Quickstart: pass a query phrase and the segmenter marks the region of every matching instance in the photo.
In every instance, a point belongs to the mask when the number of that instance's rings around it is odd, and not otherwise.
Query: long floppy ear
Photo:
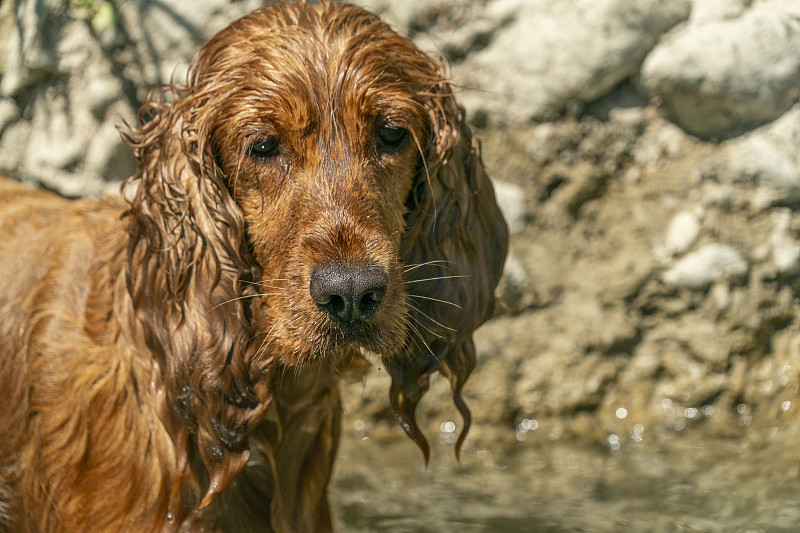
[[[175,519],[181,519],[181,486],[188,461],[188,449],[197,449],[206,471],[195,472],[199,480],[209,480],[202,508],[247,464],[247,429],[267,408],[266,378],[255,376],[247,353],[253,343],[249,312],[249,295],[254,291],[247,278],[256,276],[245,236],[243,214],[232,197],[215,157],[209,112],[218,107],[213,99],[225,97],[225,87],[215,91],[201,53],[191,66],[188,86],[161,86],[139,113],[144,125],[124,135],[139,161],[138,171],[124,186],[132,195],[125,215],[129,222],[130,240],[127,252],[127,284],[132,302],[131,328],[140,333],[154,359],[153,382],[157,392],[159,416],[175,443],[179,469],[170,498],[170,511]]]
[[[473,331],[491,316],[494,308],[494,290],[501,276],[507,251],[508,230],[495,199],[493,188],[484,170],[479,145],[465,121],[463,109],[456,101],[449,84],[442,80],[425,100],[431,127],[425,155],[408,200],[407,226],[402,249],[410,304],[408,320],[410,335],[405,352],[384,361],[392,379],[390,394],[391,405],[402,427],[421,449],[427,462],[429,454],[428,443],[416,424],[415,412],[417,404],[428,388],[430,375],[438,371],[449,379],[455,404],[462,416],[464,424],[455,448],[457,457],[471,423],[471,415],[461,395],[462,389],[475,364],[475,349],[472,337]]]

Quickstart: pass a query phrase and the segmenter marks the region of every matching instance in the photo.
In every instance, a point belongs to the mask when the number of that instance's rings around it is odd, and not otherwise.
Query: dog
[[[122,130],[139,163],[119,198],[69,200],[7,180],[0,181],[0,384],[0,532],[331,531],[332,523],[326,492],[337,448],[341,410],[337,384],[346,365],[363,355],[380,358],[391,377],[390,404],[400,425],[428,457],[428,445],[416,422],[415,409],[436,371],[450,380],[454,401],[465,420],[455,453],[459,451],[472,419],[461,391],[476,361],[472,332],[493,314],[495,288],[502,274],[509,236],[474,138],[440,61],[426,54],[371,13],[349,4],[272,3],[234,22],[204,45],[190,65],[186,83],[156,87],[139,113],[140,125]]]

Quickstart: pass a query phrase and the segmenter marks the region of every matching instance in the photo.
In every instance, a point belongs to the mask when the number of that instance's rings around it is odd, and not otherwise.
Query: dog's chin
[[[321,346],[309,346],[307,350],[299,350],[292,352],[281,352],[279,357],[280,361],[284,366],[295,367],[303,367],[312,365],[316,363],[322,362],[334,368],[338,366],[340,362],[354,352],[361,352],[361,347],[358,343],[352,342],[344,342],[339,344]]]
[[[367,325],[347,328],[336,328],[310,342],[298,343],[294,350],[280,350],[280,362],[286,366],[307,366],[318,362],[322,362],[336,368],[342,363],[350,360],[356,353],[369,360],[377,360],[382,355],[389,355],[398,352],[405,339],[404,335],[399,335],[389,338],[375,334],[373,329]]]

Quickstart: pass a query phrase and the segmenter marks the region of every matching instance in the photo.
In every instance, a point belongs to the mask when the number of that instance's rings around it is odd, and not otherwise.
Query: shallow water
[[[700,432],[638,442],[624,442],[622,446],[589,445],[559,440],[488,448],[466,447],[459,465],[453,457],[451,444],[435,443],[430,465],[426,470],[420,452],[405,438],[365,439],[360,432],[345,431],[331,493],[339,530],[349,532],[595,532],[720,532],[745,533],[800,532],[800,430],[793,426],[760,430],[733,438],[704,438]]]

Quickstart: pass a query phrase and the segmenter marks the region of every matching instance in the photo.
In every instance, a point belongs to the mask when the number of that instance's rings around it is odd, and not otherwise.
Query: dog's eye
[[[272,137],[265,137],[254,142],[250,148],[250,153],[253,157],[265,159],[277,156],[280,152],[280,147],[276,138]]]
[[[407,129],[387,126],[383,126],[378,129],[377,136],[379,147],[386,149],[396,149],[400,147],[406,139],[409,133]]]

